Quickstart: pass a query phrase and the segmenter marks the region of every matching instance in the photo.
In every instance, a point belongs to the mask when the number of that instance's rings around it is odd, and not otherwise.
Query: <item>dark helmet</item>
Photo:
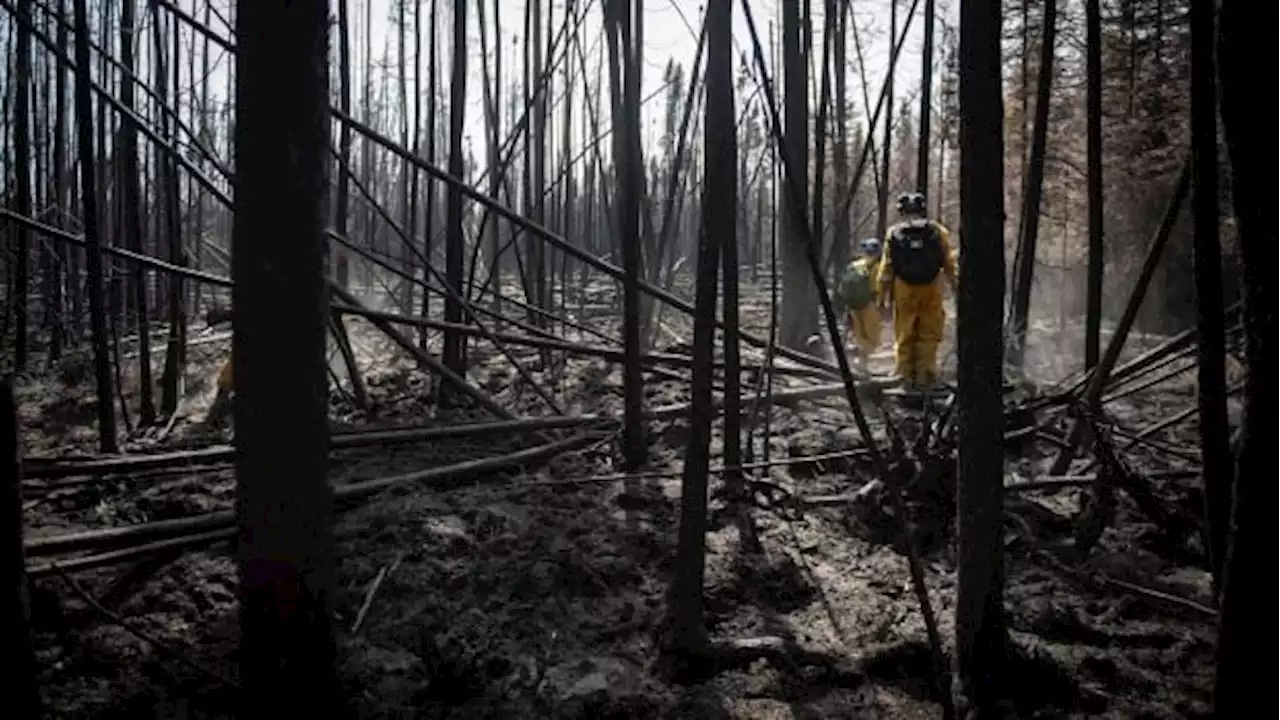
[[[922,215],[926,213],[926,200],[923,194],[918,192],[906,192],[899,196],[897,202],[897,208],[900,213],[905,214],[917,214]]]

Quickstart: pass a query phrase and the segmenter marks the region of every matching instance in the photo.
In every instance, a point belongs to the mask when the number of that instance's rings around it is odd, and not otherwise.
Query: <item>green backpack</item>
[[[874,284],[871,276],[874,266],[870,263],[859,259],[849,263],[839,277],[836,288],[838,297],[847,310],[860,310],[866,307],[874,301]]]

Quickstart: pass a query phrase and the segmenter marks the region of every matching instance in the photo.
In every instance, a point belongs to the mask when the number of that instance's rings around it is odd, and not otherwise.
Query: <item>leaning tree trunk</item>
[[[1245,346],[1249,370],[1245,387],[1246,404],[1237,469],[1229,538],[1222,581],[1214,704],[1215,717],[1225,719],[1253,716],[1274,701],[1269,665],[1257,660],[1257,632],[1269,623],[1276,604],[1276,590],[1270,579],[1269,564],[1275,557],[1269,548],[1276,521],[1268,500],[1273,487],[1267,468],[1274,468],[1270,433],[1276,426],[1276,378],[1269,373],[1277,365],[1274,275],[1270,269],[1277,247],[1272,188],[1258,180],[1271,171],[1269,156],[1257,151],[1269,142],[1270,122],[1276,118],[1276,107],[1259,103],[1255,84],[1270,82],[1258,74],[1270,65],[1257,63],[1257,39],[1274,16],[1270,8],[1253,0],[1223,0],[1219,17],[1218,54],[1221,83],[1220,106],[1226,144],[1231,166],[1231,191],[1239,231],[1244,283]]]
[[[1003,603],[1004,569],[1002,553],[1003,495],[1002,312],[1004,289],[1003,127],[1000,44],[1001,5],[983,0],[962,0],[960,24],[960,121],[962,236],[965,242],[957,302],[957,399],[959,438],[957,513],[958,517],[958,561],[954,700],[958,718],[992,716],[1003,696],[1007,656],[1007,635]]]
[[[1009,365],[1020,371],[1024,368],[1025,349],[1043,186],[1052,81],[1056,31],[1056,0],[1045,0],[1044,5],[1039,74],[1036,97],[1036,105],[1028,172],[1026,177],[1018,243],[1016,275],[1011,316],[1012,332],[1008,352]]]
[[[232,353],[237,393],[234,405],[239,535],[242,712],[255,716],[293,714],[316,717],[335,713],[342,703],[334,667],[335,649],[329,616],[333,584],[332,491],[326,476],[328,443],[326,335],[329,291],[324,271],[327,248],[325,232],[329,173],[328,21],[326,3],[298,4],[239,2],[236,17],[235,167],[237,172],[232,257],[234,329]]]

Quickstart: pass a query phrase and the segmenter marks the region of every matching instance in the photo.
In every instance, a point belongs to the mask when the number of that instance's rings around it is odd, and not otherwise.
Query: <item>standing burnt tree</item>
[[[957,319],[958,498],[958,571],[956,609],[956,672],[954,689],[957,717],[988,717],[1004,695],[1003,680],[1008,651],[1003,602],[1004,570],[1002,552],[1003,486],[1002,321],[1005,269],[1003,243],[1003,119],[1000,59],[1001,7],[987,0],[962,0],[960,24],[960,193],[964,250],[959,271]]]
[[[816,301],[806,253],[807,235],[799,225],[809,215],[804,205],[807,197],[808,159],[808,67],[807,16],[802,16],[802,2],[783,2],[784,105],[786,161],[790,166],[785,173],[795,185],[794,191],[786,194],[784,201],[786,206],[782,215],[783,305],[780,344],[791,349],[802,349],[814,320],[814,306]]]
[[[1221,83],[1220,107],[1231,172],[1231,189],[1240,241],[1244,279],[1245,344],[1249,370],[1245,386],[1246,405],[1228,542],[1220,596],[1220,619],[1214,704],[1217,718],[1238,718],[1258,715],[1274,701],[1269,664],[1258,660],[1255,635],[1269,623],[1277,599],[1269,574],[1275,517],[1268,502],[1276,467],[1269,436],[1276,426],[1276,376],[1270,374],[1277,364],[1274,277],[1269,269],[1277,248],[1273,201],[1275,188],[1268,155],[1258,150],[1267,145],[1276,115],[1275,105],[1259,103],[1256,88],[1269,82],[1261,73],[1269,74],[1270,66],[1257,42],[1264,41],[1274,10],[1254,0],[1223,0],[1219,19],[1218,54]]]
[[[682,476],[681,515],[675,574],[671,594],[672,647],[683,655],[694,655],[705,648],[707,641],[703,618],[702,588],[705,572],[705,534],[707,530],[709,452],[713,417],[712,392],[714,369],[715,312],[717,301],[717,266],[722,245],[736,245],[737,159],[732,61],[732,0],[711,0],[706,11],[707,57],[704,139],[705,160],[701,227],[698,240],[694,321],[692,400],[689,443]],[[730,283],[730,267],[724,266],[726,284]]]
[[[327,3],[265,3],[254,0],[237,3],[236,32],[234,157],[236,170],[232,249],[234,331],[232,347],[236,393],[234,409],[241,582],[241,674],[246,712],[254,716],[332,714],[335,707],[334,650],[328,609],[333,578],[332,493],[326,477],[328,438],[327,416],[326,327],[328,308],[325,226],[329,173],[328,52]]]
[[[1208,538],[1207,548],[1215,583],[1219,580],[1226,541],[1232,481],[1225,370],[1225,342],[1222,267],[1219,230],[1216,85],[1214,63],[1215,4],[1211,2],[1194,2],[1191,8],[1191,102],[1194,251],[1194,272],[1197,300],[1198,370],[1197,381]]]
[[[89,297],[90,324],[94,356],[100,453],[108,454],[117,452],[116,422],[112,401],[112,374],[107,342],[107,325],[104,290],[98,194],[100,188],[96,170],[93,113],[90,89],[91,80],[88,70],[90,66],[89,29],[85,0],[74,0],[75,25],[74,62],[81,71],[75,74],[75,107],[78,150],[80,155],[81,189],[87,277],[86,293]]]

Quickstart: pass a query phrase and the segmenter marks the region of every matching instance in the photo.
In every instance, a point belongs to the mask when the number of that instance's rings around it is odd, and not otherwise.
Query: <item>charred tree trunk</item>
[[[349,0],[337,0],[338,6],[339,79],[339,107],[344,115],[350,116],[351,92],[351,63],[349,19]],[[336,195],[336,232],[345,237],[349,237],[349,210],[350,180],[348,172],[339,171]],[[349,252],[344,248],[338,245],[335,249],[335,277],[338,287],[344,290],[350,290]],[[342,122],[339,132],[340,165],[350,168],[352,137],[351,127]]]
[[[831,268],[844,268],[851,255],[849,219],[849,210],[840,199],[849,195],[849,64],[845,62],[846,50],[845,33],[849,19],[849,3],[830,3],[836,6],[836,36],[832,46],[833,60],[836,66],[836,140],[834,149],[836,156],[835,184],[836,200],[836,217],[833,221],[831,248]]]
[[[1021,234],[1018,240],[1017,262],[1013,304],[1011,315],[1012,332],[1007,355],[1009,364],[1019,371],[1023,369],[1025,354],[1029,311],[1034,271],[1044,174],[1056,31],[1056,0],[1044,0],[1039,74],[1036,96],[1036,104],[1028,171],[1025,180],[1020,228]]]
[[[25,564],[19,423],[12,376],[7,376],[0,383],[0,477],[0,512],[4,525],[2,534],[6,545],[1,559],[4,575],[9,578],[0,606],[0,646],[4,655],[7,679],[12,688],[6,702],[14,718],[35,718],[43,716],[39,692],[39,670],[30,628],[31,613],[29,588]]]
[[[644,171],[637,151],[639,143],[637,71],[641,52],[630,43],[631,4],[617,0],[608,0],[606,34],[609,45],[615,168],[615,186],[618,199],[614,204],[618,215],[617,229],[624,269],[623,293],[624,377],[624,465],[628,471],[641,467],[647,459],[647,424],[643,415],[643,378],[640,360],[642,350],[639,278],[642,272],[640,238],[640,178]]]
[[[931,145],[932,97],[933,64],[934,50],[935,0],[925,0],[922,59],[922,78],[920,102],[920,118],[917,154],[916,191],[927,197],[929,192],[929,173]]]
[[[704,139],[707,155],[704,177],[701,230],[699,234],[694,325],[692,404],[689,442],[682,478],[681,515],[674,582],[671,591],[671,649],[688,660],[705,650],[708,642],[704,621],[702,588],[705,572],[705,542],[710,441],[713,418],[712,393],[718,256],[722,243],[736,242],[736,145],[732,64],[732,0],[709,0],[707,12],[707,61]]]
[[[120,29],[121,59],[125,70],[121,78],[121,103],[128,112],[122,113],[120,159],[116,166],[121,198],[118,205],[124,246],[135,253],[143,253],[143,214],[137,139],[138,129],[131,116],[135,110],[134,77],[136,70],[134,55],[135,33],[135,2],[127,0],[121,4]],[[132,291],[139,351],[139,421],[142,426],[154,424],[156,417],[152,385],[148,300],[146,277],[143,266],[135,263],[130,271],[126,285],[128,291]],[[157,86],[163,88],[167,82],[160,62],[163,47],[158,12],[156,12],[154,29]],[[164,207],[164,192],[157,188],[157,211]]]
[[[1208,542],[1207,548],[1215,583],[1220,580],[1229,524],[1233,468],[1231,460],[1226,396],[1225,342],[1222,264],[1219,232],[1216,86],[1214,53],[1215,3],[1192,3],[1191,12],[1191,65],[1192,192],[1194,236],[1194,269],[1197,305],[1198,351],[1198,398]]]
[[[1086,0],[1085,10],[1086,14],[1087,138],[1087,164],[1088,226],[1089,242],[1085,350],[1085,369],[1093,369],[1101,359],[1102,296],[1104,273],[1104,210],[1102,164],[1102,126],[1101,14],[1100,0]]]
[[[31,0],[19,0],[17,4],[18,25],[17,30],[17,56],[15,60],[15,76],[12,81],[16,85],[14,109],[15,197],[16,211],[25,217],[32,216],[31,179],[31,110],[30,106],[31,74],[31,35],[32,31]],[[15,331],[14,366],[19,373],[26,369],[28,351],[29,255],[30,233],[25,227],[19,226],[12,231],[16,234],[15,245],[12,303],[15,314]]]
[[[328,614],[333,583],[332,492],[326,476],[328,443],[326,335],[329,291],[325,273],[329,124],[328,16],[325,3],[294,5],[240,1],[236,16],[235,168],[236,180],[232,261],[234,326],[233,357],[237,393],[234,406],[241,584],[241,677],[244,707],[251,715],[329,715],[341,706],[334,666],[335,649]]]
[[[1269,265],[1277,251],[1272,186],[1258,179],[1269,177],[1269,157],[1257,150],[1269,142],[1270,123],[1276,120],[1276,106],[1259,104],[1255,83],[1270,81],[1257,75],[1269,65],[1257,63],[1257,39],[1274,16],[1268,5],[1250,0],[1223,0],[1219,17],[1218,52],[1222,122],[1231,169],[1231,191],[1239,231],[1244,283],[1245,346],[1249,369],[1245,387],[1246,404],[1235,483],[1230,532],[1220,592],[1220,612],[1214,704],[1215,718],[1249,717],[1272,702],[1269,668],[1257,660],[1257,634],[1270,620],[1276,591],[1269,581],[1270,543],[1275,524],[1268,497],[1272,489],[1269,473],[1258,469],[1272,467],[1270,432],[1276,427],[1276,379],[1269,370],[1277,365],[1274,278]]]
[[[449,172],[456,178],[464,178],[462,130],[466,97],[466,0],[455,0],[454,9],[453,56],[450,101],[450,141]],[[464,319],[459,295],[469,292],[463,286],[463,263],[465,252],[463,233],[462,202],[461,189],[452,184],[447,191],[446,220],[446,279],[457,294],[447,295],[445,303],[445,321],[461,325]],[[466,376],[466,336],[457,332],[446,331],[444,335],[443,361],[447,367],[460,376]],[[456,388],[448,391],[451,395]]]
[[[182,278],[175,274],[167,277],[168,299],[168,332],[164,371],[162,377],[162,412],[169,416],[178,410],[186,366],[187,318],[185,285]],[[180,216],[180,197],[179,177],[174,159],[167,154],[161,160],[157,168],[167,202],[160,210],[163,214],[168,232],[167,239],[169,261],[176,266],[185,267],[188,261]],[[175,17],[172,22],[172,52],[170,56],[172,65],[173,93],[176,110],[181,91],[180,64],[180,27]],[[164,65],[160,62],[161,54],[157,46],[158,100],[162,105],[166,103]],[[173,143],[177,121],[171,125],[168,113],[162,113],[162,134]],[[157,12],[156,33],[159,27]],[[160,223],[159,216],[154,221]]]
[[[783,199],[787,207],[782,217],[783,255],[783,305],[780,344],[794,350],[802,350],[814,324],[814,289],[807,261],[804,229],[797,226],[810,216],[804,205],[808,196],[808,65],[807,18],[802,18],[801,2],[783,3],[783,49],[785,121],[784,139],[789,167],[785,172],[796,185]]]
[[[889,39],[890,56],[885,85],[884,105],[885,109],[882,148],[882,166],[877,228],[877,237],[885,238],[889,223],[889,197],[894,181],[892,175],[892,133],[894,117],[895,81],[897,58],[895,47],[897,36],[897,0],[890,0]],[[875,131],[869,131],[868,135],[873,136]]]
[[[116,421],[113,408],[113,390],[107,334],[108,330],[103,283],[102,243],[99,231],[99,190],[97,183],[92,102],[90,91],[89,27],[85,0],[74,0],[75,28],[75,100],[78,146],[80,156],[82,207],[88,278],[86,291],[89,297],[90,321],[94,355],[100,452],[106,454],[117,453]]]
[[[956,671],[953,690],[957,717],[992,717],[1004,695],[1004,676],[1007,664],[1007,633],[1003,603],[1004,573],[1002,550],[1003,493],[1002,310],[1004,291],[1003,124],[1000,45],[1001,4],[979,0],[962,0],[960,23],[960,123],[962,235],[966,242],[959,277],[957,345],[958,471],[958,568],[956,608]]]

